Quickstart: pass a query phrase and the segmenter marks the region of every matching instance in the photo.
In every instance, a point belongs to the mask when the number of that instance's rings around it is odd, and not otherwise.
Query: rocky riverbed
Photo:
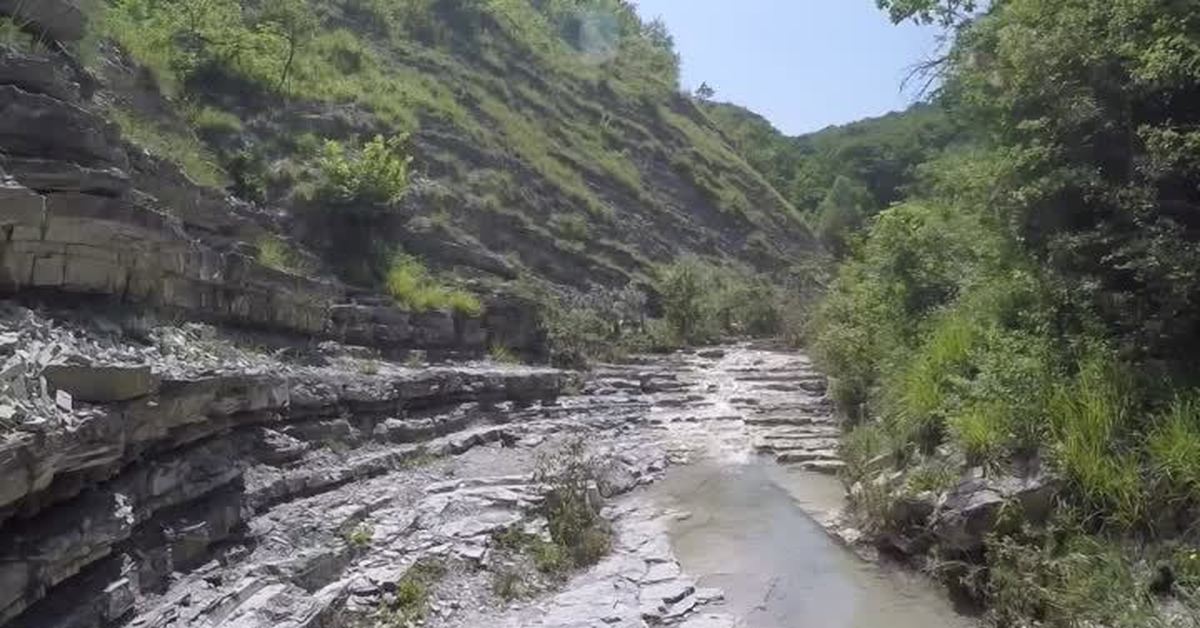
[[[588,375],[483,362],[454,364],[392,363],[362,349],[327,342],[311,346],[273,346],[269,338],[236,336],[202,325],[175,326],[92,312],[85,320],[5,303],[0,318],[7,410],[0,469],[5,475],[0,543],[0,606],[7,626],[53,627],[354,626],[421,624],[434,627],[511,626],[808,626],[778,619],[789,608],[746,602],[761,593],[748,575],[722,579],[704,556],[780,554],[793,563],[771,588],[808,580],[795,574],[841,560],[838,573],[821,575],[841,596],[807,603],[894,607],[884,586],[857,588],[850,557],[812,522],[836,528],[841,492],[835,483],[837,430],[821,379],[803,356],[738,345],[600,367]],[[518,530],[531,537],[548,535],[537,507],[545,491],[533,478],[539,460],[571,438],[583,438],[598,463],[604,517],[613,523],[613,549],[596,565],[567,577],[545,574],[502,541],[504,531]],[[717,474],[704,481],[745,490],[743,503],[731,506],[689,472]],[[423,575],[413,613],[387,614],[411,590],[415,572]],[[716,521],[732,509],[759,526],[742,530]],[[788,481],[722,475],[760,472],[763,464]],[[698,550],[689,537],[697,528],[719,533]],[[819,625],[868,626],[832,612]],[[775,540],[779,547],[738,545],[748,534]],[[754,573],[754,563],[730,561],[728,573]],[[929,625],[929,617],[951,620],[949,612],[909,613]],[[931,594],[915,605],[945,605]]]

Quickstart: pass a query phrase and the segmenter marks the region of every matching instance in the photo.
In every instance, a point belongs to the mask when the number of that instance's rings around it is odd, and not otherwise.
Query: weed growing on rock
[[[479,316],[483,310],[482,304],[477,297],[465,291],[445,286],[438,283],[419,259],[402,254],[395,257],[387,274],[386,285],[389,294],[401,305],[413,311],[422,312],[437,309],[449,309],[465,316]]]
[[[271,235],[261,238],[257,244],[258,253],[257,260],[260,264],[279,271],[293,274],[306,275],[313,271],[311,264],[297,253],[295,249],[280,237]]]
[[[489,356],[496,362],[504,364],[520,364],[522,359],[511,349],[503,345],[497,344],[493,344],[489,349]]]
[[[516,570],[509,568],[502,568],[493,575],[492,588],[494,594],[503,600],[510,601],[523,597],[529,592],[522,575]]]
[[[431,588],[445,576],[446,567],[440,560],[426,558],[415,563],[396,584],[395,596],[378,612],[381,624],[389,626],[406,626],[421,622],[427,615]]]
[[[596,489],[597,463],[589,453],[582,436],[570,437],[558,450],[540,458],[534,480],[545,486],[547,490],[541,511],[547,520],[551,538],[571,565],[578,568],[595,564],[611,549],[612,531],[607,521],[600,516],[600,496]],[[538,562],[555,565],[559,560],[548,551]]]
[[[374,534],[374,528],[366,522],[362,522],[348,529],[344,533],[344,540],[353,548],[362,550],[369,547],[373,540]]]

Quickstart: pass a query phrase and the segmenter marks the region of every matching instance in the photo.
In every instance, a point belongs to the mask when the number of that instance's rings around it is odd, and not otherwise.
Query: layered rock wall
[[[346,288],[334,280],[301,276],[267,267],[255,260],[253,247],[239,242],[239,238],[262,232],[233,200],[189,182],[179,171],[122,142],[118,129],[93,110],[95,106],[83,99],[75,71],[63,60],[0,48],[0,295],[38,292],[101,295],[195,318],[329,338],[399,351],[410,349],[480,353],[488,343],[480,320],[441,311],[413,314],[385,304],[352,302]]]

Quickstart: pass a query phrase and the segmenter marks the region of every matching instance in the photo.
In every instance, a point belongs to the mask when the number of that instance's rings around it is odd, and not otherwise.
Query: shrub
[[[386,139],[382,136],[377,136],[358,149],[349,148],[338,142],[331,140],[326,141],[318,161],[319,179],[316,194],[320,200],[345,205],[363,204],[373,207],[389,207],[397,203],[407,190],[411,157],[404,153],[405,138],[401,136]]]
[[[662,296],[662,304],[665,320],[670,324],[677,335],[686,341],[693,342],[704,338],[701,326],[704,321],[703,302],[703,276],[704,270],[701,262],[693,258],[684,258],[665,268],[660,271],[659,290]]]
[[[1059,385],[1050,399],[1049,418],[1055,439],[1054,458],[1071,485],[1076,497],[1087,514],[1094,514],[1126,527],[1136,524],[1144,514],[1144,498],[1139,464],[1134,452],[1128,447],[1134,404],[1128,374],[1102,350],[1095,350],[1082,361],[1078,375],[1071,381]]]
[[[1200,503],[1200,396],[1193,393],[1176,397],[1164,414],[1158,418],[1148,434],[1145,448],[1151,471],[1165,483],[1165,494],[1159,496],[1165,503],[1180,499],[1192,503]]]

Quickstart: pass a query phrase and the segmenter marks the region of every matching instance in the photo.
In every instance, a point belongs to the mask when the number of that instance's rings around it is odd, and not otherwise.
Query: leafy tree
[[[695,91],[695,95],[698,99],[706,101],[711,100],[715,95],[715,91],[707,82],[703,82]]]
[[[892,20],[897,23],[910,19],[922,24],[936,24],[948,27],[960,24],[977,9],[980,3],[978,0],[877,0],[877,5],[888,12]]]
[[[845,176],[838,176],[819,208],[819,220],[817,228],[817,235],[827,249],[837,257],[843,257],[848,251],[848,241],[851,236],[862,224],[866,217],[874,213],[873,200],[865,186]]]
[[[953,53],[946,97],[967,117],[989,132],[1011,166],[1012,174],[995,189],[995,209],[1005,217],[1013,233],[1036,256],[1060,273],[1073,300],[1096,309],[1128,350],[1188,369],[1200,344],[1200,225],[1192,217],[1200,207],[1200,162],[1195,157],[1200,141],[1200,111],[1194,106],[1200,83],[1200,2],[1155,0],[1044,2],[1036,0],[1008,0],[964,30]]]

